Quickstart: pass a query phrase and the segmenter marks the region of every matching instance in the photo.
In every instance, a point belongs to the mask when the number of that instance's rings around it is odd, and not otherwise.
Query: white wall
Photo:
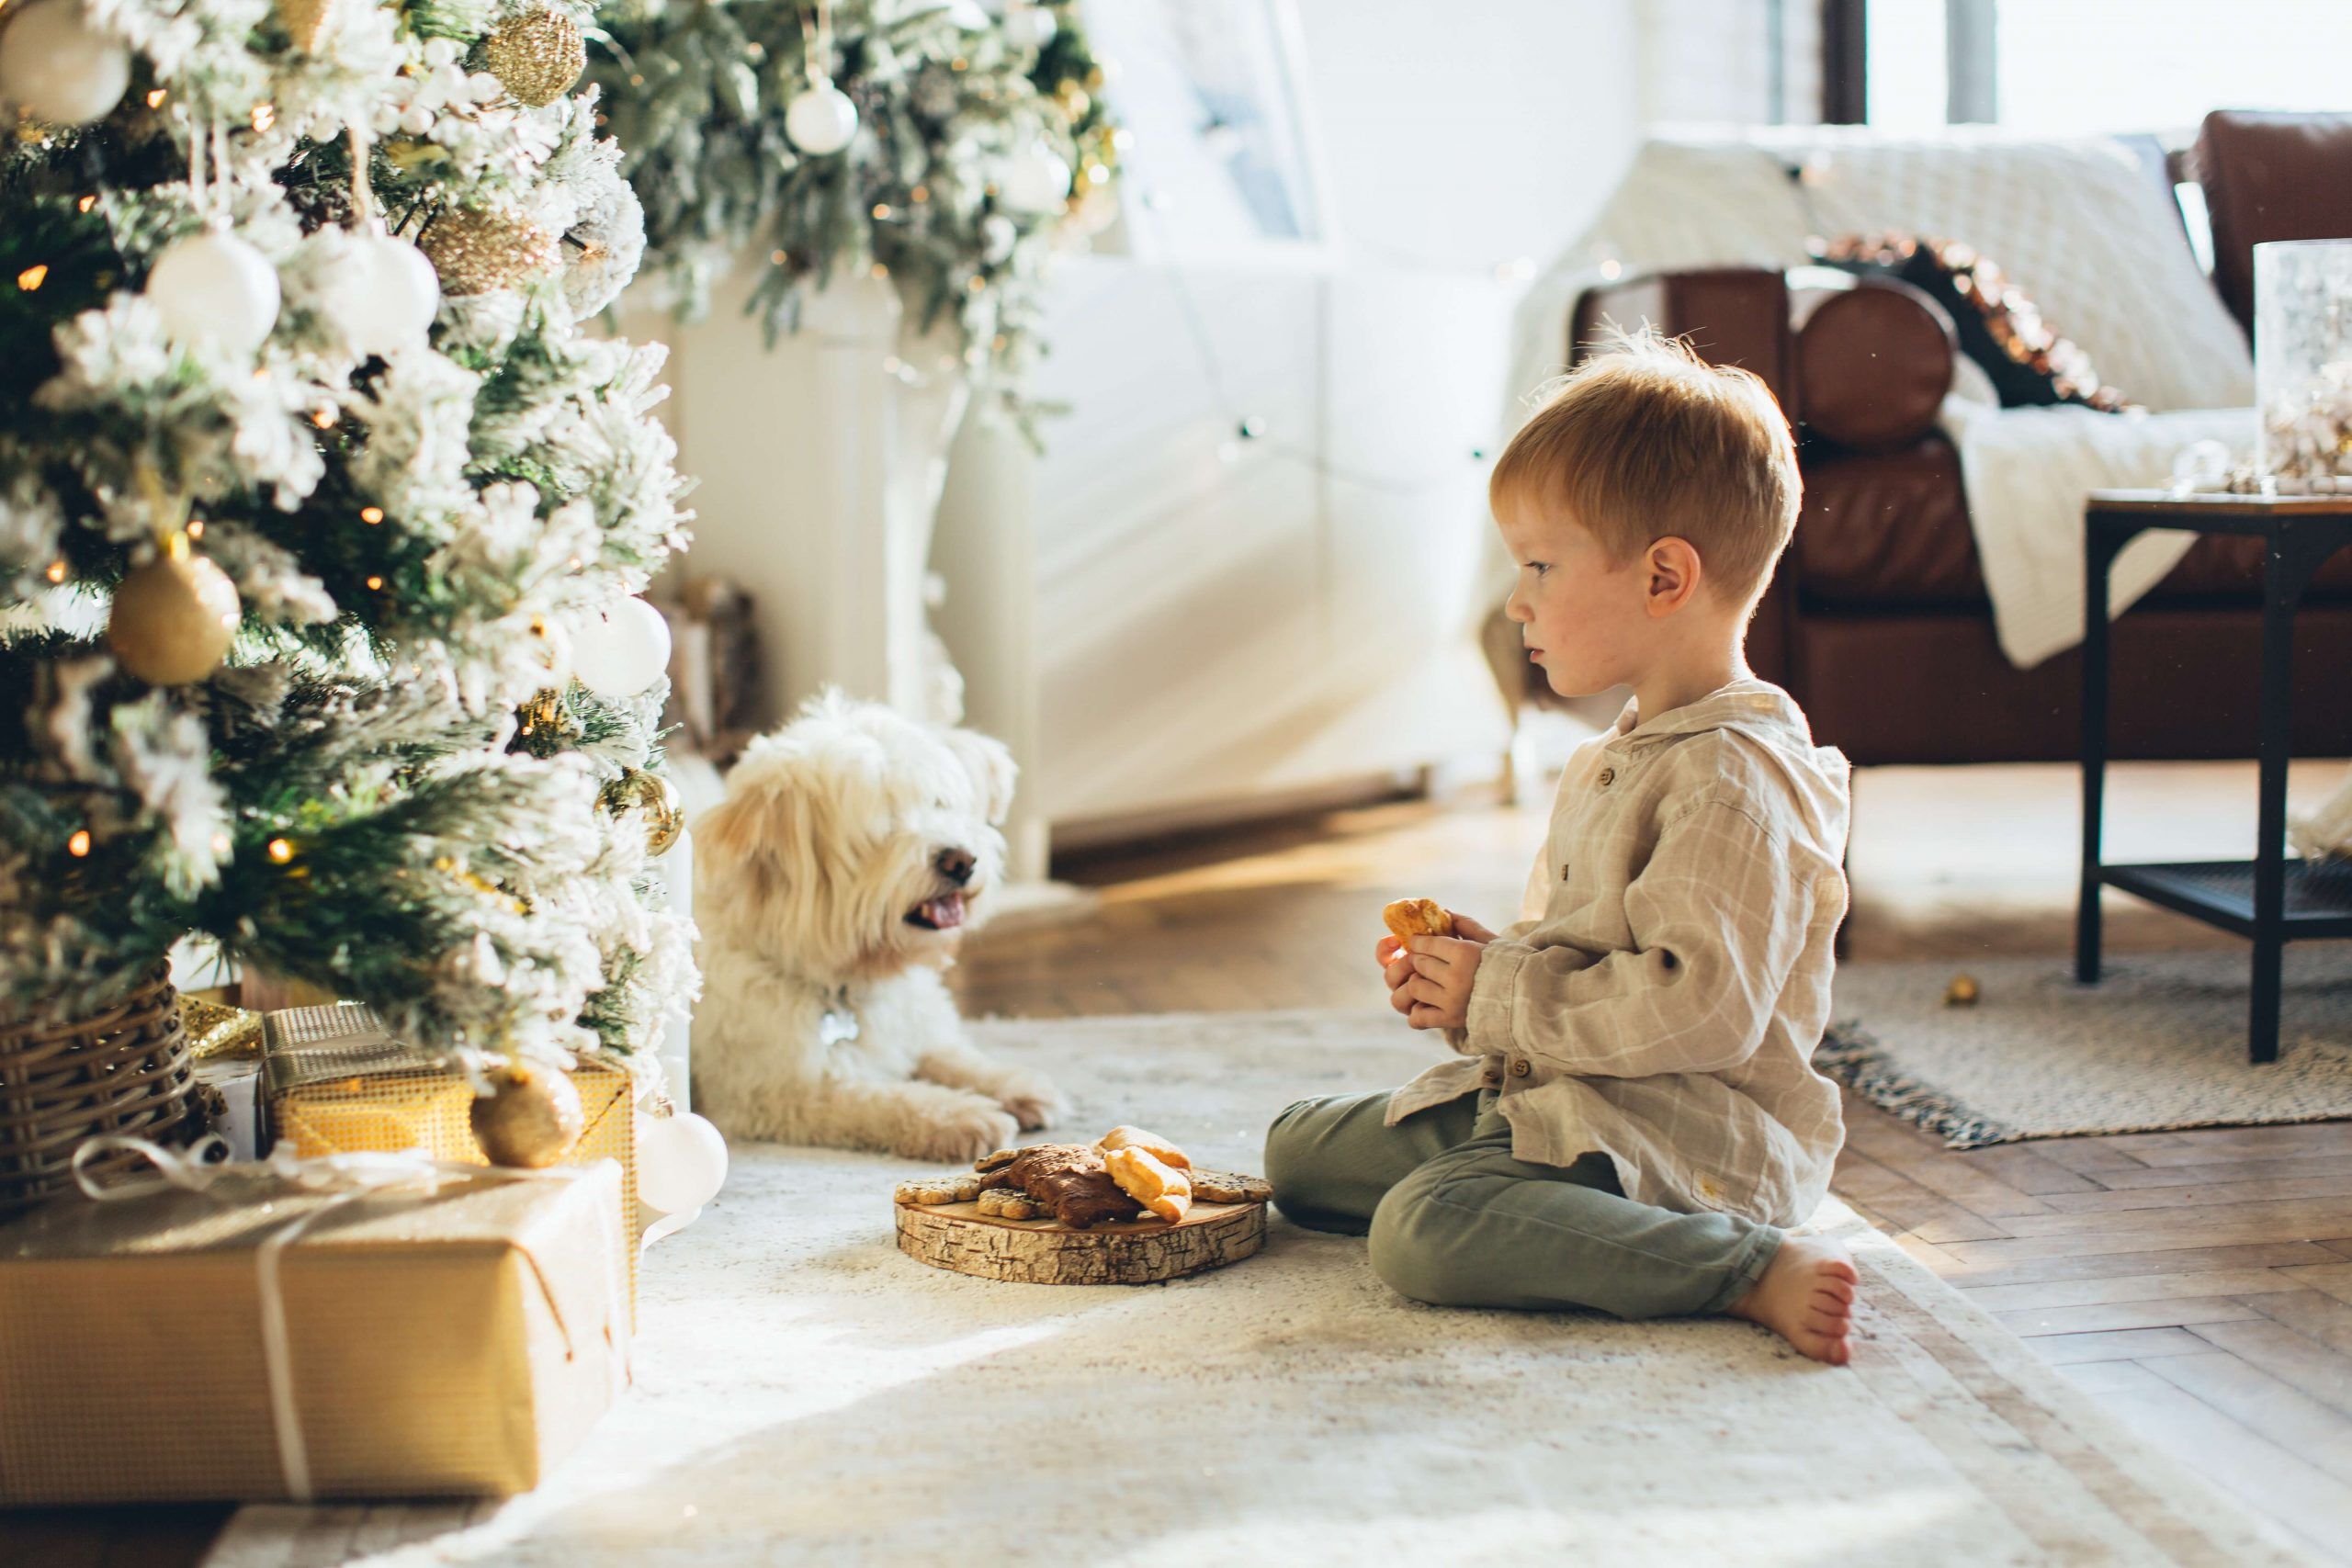
[[[1485,467],[1503,404],[1510,321],[1526,270],[1573,237],[1611,187],[1640,134],[1639,12],[1633,0],[1297,0],[1306,91],[1319,134],[1337,242],[1324,265],[1174,266],[1106,255],[1066,264],[1057,283],[1041,394],[1070,402],[1035,476],[1041,743],[1026,785],[1056,822],[1099,819],[1262,796],[1475,753],[1498,754],[1508,731],[1496,685],[1462,630],[1474,620]],[[1235,412],[1264,421],[1268,439],[1231,448]],[[952,601],[942,629],[958,639]]]

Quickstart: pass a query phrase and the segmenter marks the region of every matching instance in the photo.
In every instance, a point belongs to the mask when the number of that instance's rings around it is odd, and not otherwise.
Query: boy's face
[[[1519,570],[1505,613],[1522,626],[1522,639],[1532,660],[1543,668],[1551,690],[1563,696],[1589,696],[1636,680],[1641,652],[1654,634],[1656,623],[1645,610],[1647,578],[1639,558],[1612,563],[1596,536],[1563,511],[1547,512],[1521,498],[1511,498],[1496,514],[1503,539]]]

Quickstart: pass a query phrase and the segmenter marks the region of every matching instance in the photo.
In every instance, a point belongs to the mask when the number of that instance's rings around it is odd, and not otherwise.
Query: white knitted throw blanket
[[[2027,141],[1973,127],[1925,140],[1890,140],[1860,129],[1807,127],[1657,139],[1646,144],[1587,232],[1532,287],[1520,311],[1503,428],[1523,421],[1530,390],[1564,367],[1569,312],[1586,288],[1644,271],[1717,265],[1796,266],[1808,262],[1807,237],[1888,231],[1962,240],[1995,261],[2049,322],[2086,349],[2104,378],[2151,412],[2120,417],[2076,408],[1997,410],[1962,374],[1940,422],[1960,454],[1978,553],[2005,654],[2027,668],[2075,643],[2083,633],[2083,499],[2089,489],[2163,484],[2178,452],[2212,438],[2241,451],[2252,446],[2252,363],[2244,337],[2199,267],[2163,192],[2130,148],[2114,140]],[[2162,579],[2189,545],[2188,536],[2150,533],[2122,552],[2111,577],[2111,607],[2119,612]],[[1499,584],[1510,572],[1498,543],[1489,557]]]

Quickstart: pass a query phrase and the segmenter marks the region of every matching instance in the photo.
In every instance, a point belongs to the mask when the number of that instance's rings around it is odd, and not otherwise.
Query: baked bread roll
[[[1454,936],[1455,928],[1452,918],[1441,904],[1427,898],[1408,898],[1388,903],[1383,909],[1384,923],[1400,942],[1408,942],[1413,935]]]
[[[1180,1222],[1187,1215],[1193,1198],[1190,1182],[1184,1172],[1172,1168],[1141,1146],[1133,1146],[1112,1150],[1104,1156],[1112,1178],[1129,1197],[1171,1225]]]
[[[1106,1152],[1126,1148],[1142,1148],[1166,1165],[1181,1169],[1189,1169],[1192,1162],[1183,1151],[1166,1139],[1139,1127],[1124,1124],[1114,1128],[1099,1140],[1095,1146]]]

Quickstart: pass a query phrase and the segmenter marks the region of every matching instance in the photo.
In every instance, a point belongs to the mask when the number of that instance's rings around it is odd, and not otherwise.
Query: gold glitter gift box
[[[537,1486],[627,1385],[629,1325],[614,1168],[468,1174],[372,1190],[321,1190],[253,1164],[213,1168],[199,1189],[169,1187],[108,1201],[71,1193],[0,1227],[0,1505],[506,1495]]]
[[[443,1060],[390,1037],[371,1008],[349,1003],[277,1010],[264,1015],[262,1046],[263,1147],[285,1140],[304,1158],[338,1153],[421,1151],[436,1159],[476,1165],[488,1164],[471,1128],[470,1112],[476,1096],[468,1077]],[[618,1211],[625,1236],[639,1235],[636,1158],[636,1085],[628,1073],[605,1062],[582,1062],[571,1076],[582,1103],[586,1128],[561,1163],[571,1165],[610,1158],[621,1168]],[[636,1248],[631,1245],[628,1277],[632,1311],[637,1289]]]

